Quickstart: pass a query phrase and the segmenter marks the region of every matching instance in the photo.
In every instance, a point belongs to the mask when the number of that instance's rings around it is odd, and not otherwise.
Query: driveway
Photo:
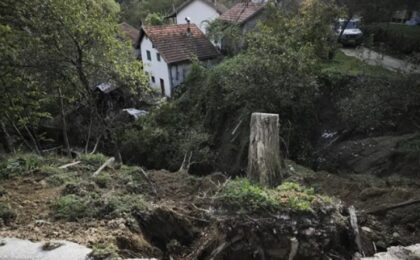
[[[374,65],[381,66],[389,70],[393,71],[397,71],[405,73],[420,73],[420,66],[412,64],[403,60],[379,53],[367,48],[363,47],[359,47],[357,48],[342,48],[341,50],[344,54],[348,56],[357,58],[361,60],[370,65]]]

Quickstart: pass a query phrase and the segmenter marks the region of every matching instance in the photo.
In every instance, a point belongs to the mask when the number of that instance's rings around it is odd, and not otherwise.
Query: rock
[[[372,230],[368,227],[364,226],[360,228],[362,229],[361,230],[367,233],[372,233]]]
[[[51,241],[44,243],[44,245],[42,247],[43,250],[46,251],[50,251],[58,248],[64,245],[62,242],[58,242]]]
[[[396,232],[394,232],[392,236],[394,237],[392,238],[398,238],[401,236]]]
[[[420,259],[420,244],[410,246],[406,247],[398,246],[388,248],[386,254],[385,252],[381,253],[377,253],[374,257],[366,257],[361,259],[364,260],[416,260]]]
[[[42,249],[45,244],[40,242],[34,243],[30,241],[13,238],[4,238],[3,240],[6,244],[0,247],[0,260],[15,260],[22,259],[45,260],[85,260],[88,255],[92,250],[86,247],[73,243],[65,241],[57,241],[53,243],[59,243],[62,245],[58,247],[57,246],[54,250],[46,251]]]

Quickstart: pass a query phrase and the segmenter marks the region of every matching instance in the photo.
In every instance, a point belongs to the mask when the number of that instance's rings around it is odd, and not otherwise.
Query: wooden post
[[[270,187],[274,187],[280,184],[283,177],[281,165],[282,165],[280,150],[279,133],[279,115],[277,114],[253,113],[251,117],[250,130],[250,141],[248,159],[248,166],[247,175],[250,180],[261,184],[262,185]]]

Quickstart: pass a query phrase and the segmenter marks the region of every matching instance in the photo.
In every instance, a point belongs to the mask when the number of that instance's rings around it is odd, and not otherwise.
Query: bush
[[[366,35],[373,35],[373,40],[376,45],[383,43],[387,49],[393,53],[398,54],[402,54],[407,55],[415,53],[420,53],[420,29],[416,26],[409,26],[397,24],[388,24],[381,23],[377,24],[372,24],[364,27],[363,29]]]
[[[80,157],[80,161],[84,164],[91,166],[93,168],[98,168],[104,163],[105,163],[108,158],[105,155],[97,153],[95,154],[81,154]]]
[[[9,224],[16,219],[17,215],[9,206],[2,203],[0,203],[0,219],[7,225]]]
[[[134,211],[144,211],[148,209],[148,206],[142,195],[113,195],[105,202],[105,206],[101,212],[104,215],[112,218],[114,217],[118,217],[122,216],[126,213],[130,213]]]
[[[46,182],[52,187],[57,187],[69,182],[75,182],[78,178],[78,177],[75,172],[64,172],[60,173],[57,173],[50,176],[46,178]]]
[[[23,154],[17,155],[7,159],[0,163],[0,178],[7,178],[24,175],[33,172],[39,168],[43,162],[43,158],[39,156],[34,154],[29,153],[27,154]]]
[[[68,195],[60,197],[54,204],[53,207],[55,211],[55,217],[61,219],[65,219],[69,221],[75,221],[82,218],[91,217],[95,216],[95,209],[91,207],[89,198],[84,197],[80,197],[72,194],[73,195]]]
[[[119,258],[118,257],[118,248],[113,244],[107,244],[97,243],[92,246],[92,251],[89,255],[89,259],[96,260],[115,259]]]
[[[99,219],[120,217],[127,213],[131,213],[133,211],[143,211],[148,209],[148,204],[141,195],[125,195],[117,194],[104,197],[96,193],[91,192],[84,194],[75,194],[65,195],[59,198],[53,205],[55,213],[55,217],[72,221],[83,218],[95,218]]]
[[[420,79],[419,75],[401,75],[397,78],[376,78],[360,77],[353,81],[347,86],[350,92],[349,96],[344,98],[338,102],[341,117],[347,125],[347,127],[363,131],[384,130],[400,131],[409,132],[417,128],[420,123],[420,105],[418,101],[420,98]]]
[[[99,186],[97,187],[104,188],[108,188],[112,180],[111,176],[107,173],[101,173],[101,174],[95,177],[94,178],[94,182]]]

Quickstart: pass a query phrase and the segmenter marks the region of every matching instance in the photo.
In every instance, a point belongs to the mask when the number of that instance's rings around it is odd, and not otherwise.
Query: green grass
[[[306,188],[294,182],[285,182],[274,189],[264,188],[252,183],[248,179],[238,178],[237,179],[230,181],[221,192],[222,206],[235,210],[239,212],[259,212],[285,210],[290,210],[300,212],[309,212],[314,210],[319,205],[332,203],[332,201],[329,197],[317,195],[312,188]]]
[[[360,60],[356,58],[347,56],[341,51],[337,51],[336,55],[332,60],[327,63],[322,64],[321,69],[321,73],[332,74],[341,74],[351,76],[355,76],[364,75],[376,77],[384,77],[397,76],[398,74],[390,71],[380,66],[375,66],[367,64]]]

